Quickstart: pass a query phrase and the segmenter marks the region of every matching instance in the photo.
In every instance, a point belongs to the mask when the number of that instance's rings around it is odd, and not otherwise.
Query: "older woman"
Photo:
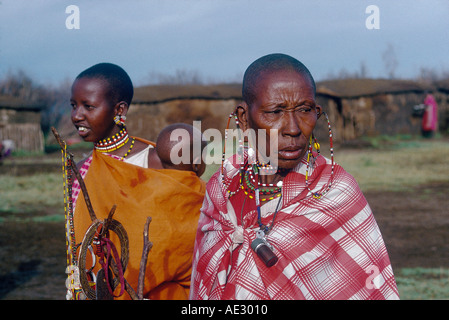
[[[315,83],[309,71],[302,63],[287,55],[271,54],[258,59],[249,66],[244,76],[242,93],[243,101],[235,110],[236,121],[242,130],[254,129],[257,143],[243,152],[243,162],[238,154],[226,160],[222,168],[209,181],[197,232],[194,254],[190,299],[398,299],[398,293],[388,255],[380,232],[367,202],[354,179],[338,165],[311,150],[313,130],[322,111],[315,98]],[[269,166],[264,153],[277,156],[277,167]],[[277,148],[270,147],[274,132],[277,132]],[[262,152],[259,147],[263,139],[267,149]],[[265,129],[266,135],[258,135],[259,129]]]

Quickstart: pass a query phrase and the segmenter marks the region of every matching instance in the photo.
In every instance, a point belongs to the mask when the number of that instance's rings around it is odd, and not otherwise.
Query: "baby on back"
[[[206,142],[199,130],[190,125],[182,123],[177,123],[166,126],[159,134],[156,141],[156,147],[149,150],[148,167],[155,169],[170,169],[190,171],[194,172],[197,176],[201,176],[204,172],[206,167],[205,163],[202,159],[202,152],[206,145]],[[201,147],[197,155],[195,154],[194,143],[199,143]]]

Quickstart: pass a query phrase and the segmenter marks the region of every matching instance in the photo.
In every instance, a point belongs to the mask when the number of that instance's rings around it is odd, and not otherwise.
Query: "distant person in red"
[[[0,160],[2,160],[11,155],[15,148],[15,145],[13,141],[8,139],[6,140],[0,141]]]
[[[424,101],[424,105],[426,106],[423,116],[422,121],[422,133],[423,137],[428,138],[432,138],[437,128],[438,121],[437,117],[438,113],[438,106],[432,94],[427,94],[427,95]]]

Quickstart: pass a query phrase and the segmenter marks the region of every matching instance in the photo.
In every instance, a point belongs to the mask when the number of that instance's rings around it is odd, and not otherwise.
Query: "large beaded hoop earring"
[[[327,185],[323,187],[324,191],[314,192],[310,189],[309,182],[309,170],[311,166],[313,169],[313,164],[316,158],[313,155],[312,143],[317,151],[317,157],[320,152],[320,146],[316,138],[312,133],[309,140],[309,145],[307,159],[307,164],[305,177],[305,181],[306,187],[315,199],[319,199],[323,196],[329,191],[332,186],[334,173],[334,156],[333,139],[333,135],[329,119],[327,113],[323,112],[326,118],[328,126],[329,136],[330,149],[331,163],[331,174],[330,179]]]
[[[226,146],[228,138],[228,132],[230,125],[231,119],[234,118],[237,129],[238,135],[237,159],[237,161],[240,165],[239,172],[240,177],[240,181],[239,185],[235,191],[227,191],[229,197],[233,196],[236,193],[241,189],[243,173],[245,165],[245,148],[240,127],[240,124],[237,115],[237,109],[229,115],[225,132],[225,141],[223,146],[223,150],[221,168],[221,176],[223,185],[227,185],[230,181],[228,181],[224,168],[224,164],[226,156]]]

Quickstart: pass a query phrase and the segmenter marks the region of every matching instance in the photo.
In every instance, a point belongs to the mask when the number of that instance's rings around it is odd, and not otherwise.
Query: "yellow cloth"
[[[96,215],[98,219],[105,219],[114,204],[118,205],[113,218],[121,223],[127,232],[129,239],[129,260],[124,277],[137,292],[138,276],[143,247],[143,233],[145,221],[148,216],[153,217],[149,230],[149,239],[154,244],[149,254],[145,276],[144,297],[151,299],[188,299],[193,249],[199,215],[205,191],[205,183],[191,171],[146,169],[120,161],[94,151],[92,157],[92,162],[84,180]],[[87,229],[92,224],[82,193],[78,197],[74,217],[75,234],[77,243],[81,242]],[[111,238],[120,253],[120,245],[115,233],[111,232]],[[126,299],[130,296],[125,292],[121,297]],[[94,269],[95,274],[99,268]]]

